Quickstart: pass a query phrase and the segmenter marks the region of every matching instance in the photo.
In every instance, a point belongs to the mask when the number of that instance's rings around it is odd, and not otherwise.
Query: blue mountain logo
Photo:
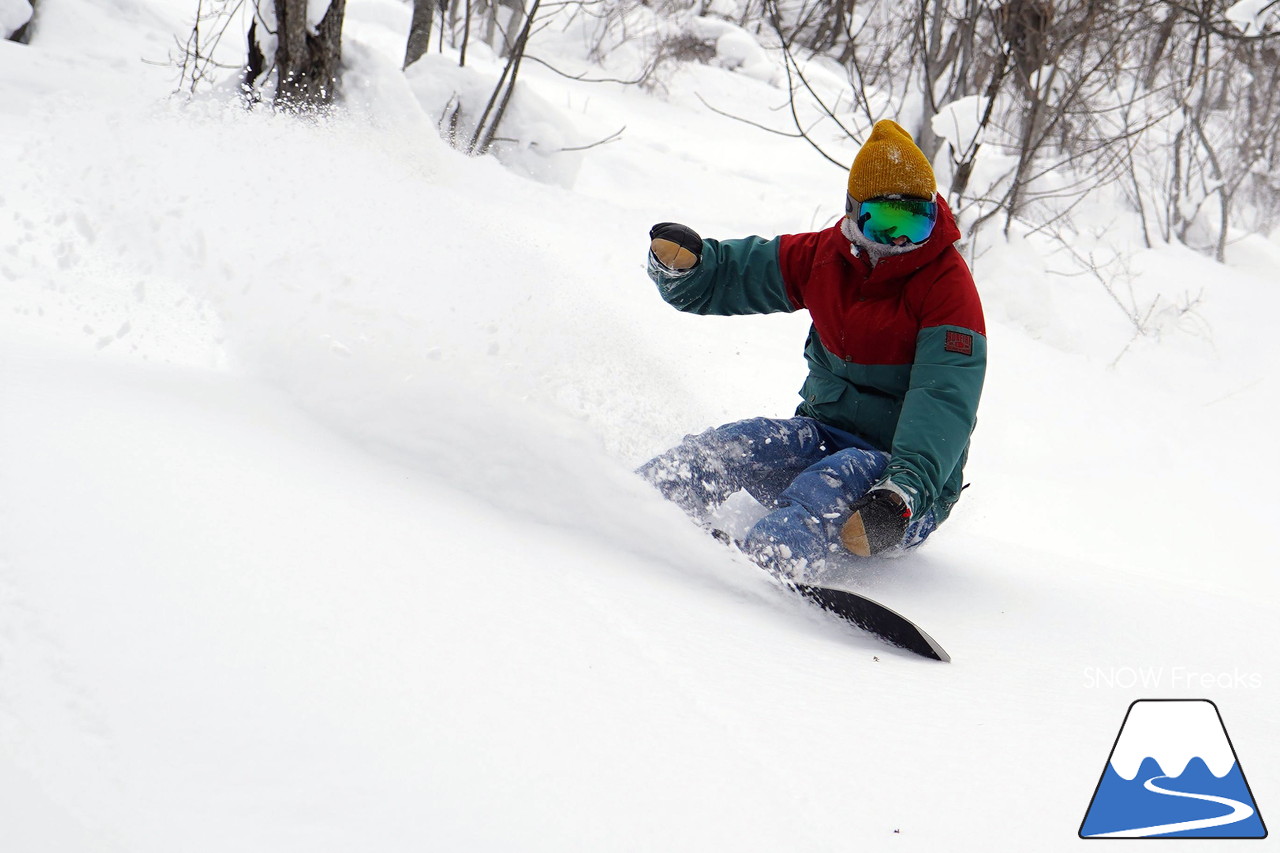
[[[1082,838],[1266,838],[1267,832],[1215,703],[1207,700],[1138,700],[1131,704],[1078,834]]]

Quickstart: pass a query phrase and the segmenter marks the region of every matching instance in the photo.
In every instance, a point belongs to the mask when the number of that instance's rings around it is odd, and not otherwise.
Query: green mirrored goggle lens
[[[930,236],[937,219],[937,202],[912,199],[874,199],[858,204],[856,223],[864,235],[874,242],[889,244],[904,236],[913,243],[922,243]]]

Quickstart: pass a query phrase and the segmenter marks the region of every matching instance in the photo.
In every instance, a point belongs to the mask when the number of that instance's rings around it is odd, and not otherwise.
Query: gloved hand
[[[905,535],[911,515],[910,509],[900,495],[890,489],[873,489],[862,498],[852,504],[853,514],[843,526],[840,534],[842,543],[853,554],[864,557],[877,555],[901,543]]]
[[[655,259],[667,269],[679,272],[691,269],[700,262],[702,247],[702,239],[695,231],[679,223],[663,222],[653,226],[650,231],[651,251]]]

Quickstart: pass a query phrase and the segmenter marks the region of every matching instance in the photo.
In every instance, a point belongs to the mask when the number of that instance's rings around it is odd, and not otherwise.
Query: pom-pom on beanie
[[[869,137],[857,154],[850,171],[848,183],[848,193],[857,203],[888,195],[901,195],[931,200],[936,190],[936,180],[929,160],[915,144],[909,133],[895,122],[887,119],[876,122]]]

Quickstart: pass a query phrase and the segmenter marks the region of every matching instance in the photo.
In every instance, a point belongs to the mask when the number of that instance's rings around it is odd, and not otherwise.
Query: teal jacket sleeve
[[[971,275],[957,253],[952,252],[941,274],[918,309],[920,322],[908,387],[893,438],[885,479],[911,498],[913,510],[918,514],[936,506],[944,518],[958,494],[961,484],[955,481],[968,450],[970,437],[974,429],[987,365],[987,341],[981,304]]]
[[[778,251],[780,238],[766,239],[754,236],[746,238],[725,240],[704,239],[700,263],[688,272],[677,274],[660,265],[650,252],[648,271],[664,300],[681,311],[703,315],[745,315],[796,311],[800,307],[792,303],[783,280]]]
[[[894,435],[886,478],[910,497],[915,513],[924,512],[938,501],[946,484],[966,453],[974,426],[986,369],[987,344],[985,335],[969,328],[948,325],[925,328],[919,333],[915,360],[911,372],[909,386]]]

